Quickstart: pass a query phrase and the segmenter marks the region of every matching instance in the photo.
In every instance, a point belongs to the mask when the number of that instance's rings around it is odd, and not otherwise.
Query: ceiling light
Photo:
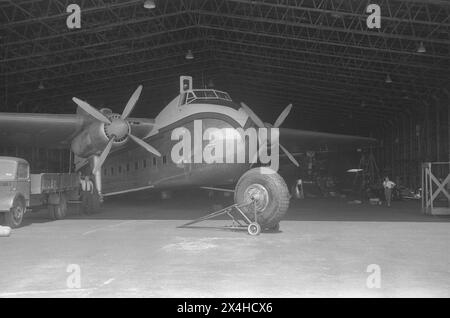
[[[188,50],[188,51],[185,57],[187,60],[191,60],[194,59],[194,56],[191,50]]]
[[[420,44],[417,50],[418,53],[425,53],[426,51],[426,49],[423,43],[424,42],[420,42]]]
[[[156,5],[154,0],[145,0],[144,4],[144,8],[149,9],[153,9],[157,6]]]
[[[351,173],[360,172],[364,170],[360,168],[359,168],[352,168],[354,169],[349,169],[346,171]]]
[[[392,80],[389,74],[386,75],[385,83],[389,83],[388,84],[392,83]]]

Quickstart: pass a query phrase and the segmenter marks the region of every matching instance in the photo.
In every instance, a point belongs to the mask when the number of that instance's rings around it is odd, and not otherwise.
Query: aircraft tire
[[[245,214],[252,222],[256,222],[260,225],[262,230],[269,229],[277,226],[285,214],[289,206],[290,196],[289,190],[284,180],[279,174],[274,171],[264,167],[260,167],[251,169],[242,175],[237,184],[235,190],[235,203],[239,204],[250,203],[252,196],[255,200],[255,204],[257,209],[257,221],[255,219],[253,206],[243,207],[242,210]]]

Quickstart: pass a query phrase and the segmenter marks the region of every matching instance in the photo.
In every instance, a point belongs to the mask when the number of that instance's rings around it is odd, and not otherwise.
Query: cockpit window
[[[205,91],[206,98],[207,97],[212,98],[216,98],[218,97],[215,93],[214,91]]]
[[[206,97],[206,92],[204,91],[195,91],[195,94],[197,98],[202,98]]]
[[[216,91],[216,95],[217,94],[219,98],[231,101],[231,100],[230,96],[226,93],[218,91]]]
[[[231,97],[226,93],[224,92],[208,89],[210,90],[193,90],[189,92],[184,96],[186,96],[185,100],[183,97],[183,103],[181,104],[189,104],[195,101],[197,101],[207,99],[232,101]]]
[[[226,99],[226,94],[221,92],[216,92],[218,97],[224,99]]]
[[[196,97],[195,96],[192,92],[188,92],[190,93],[187,93],[186,104],[188,104],[192,102],[194,100],[195,100]]]

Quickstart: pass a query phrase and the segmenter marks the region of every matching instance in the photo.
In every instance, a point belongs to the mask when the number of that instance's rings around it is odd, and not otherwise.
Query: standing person
[[[81,186],[81,199],[82,203],[81,210],[83,214],[91,214],[92,210],[94,187],[93,183],[88,175],[87,174],[84,178],[80,180]]]
[[[389,180],[390,179],[386,176],[383,182],[383,184],[385,195],[387,206],[390,207],[392,194],[392,190],[395,186],[395,183]]]

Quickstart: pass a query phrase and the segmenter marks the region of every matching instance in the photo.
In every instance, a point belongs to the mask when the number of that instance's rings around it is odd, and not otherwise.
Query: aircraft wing
[[[285,128],[279,128],[280,136],[280,143],[292,153],[300,152],[304,152],[308,150],[318,150],[326,148],[326,149],[333,150],[340,146],[365,147],[376,144],[377,140],[373,138],[339,134],[328,133],[304,130]]]
[[[0,147],[5,146],[38,146],[48,148],[69,148],[71,140],[83,126],[83,120],[78,114],[48,114],[26,113],[0,113]]]

